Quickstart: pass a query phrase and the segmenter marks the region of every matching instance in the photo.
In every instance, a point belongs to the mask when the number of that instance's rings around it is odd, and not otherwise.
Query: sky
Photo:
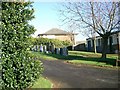
[[[60,16],[58,12],[59,5],[58,2],[35,2],[32,4],[35,11],[34,13],[35,17],[31,22],[30,20],[30,24],[34,26],[36,30],[36,31],[33,36],[35,37],[39,34],[44,33],[49,30],[53,28],[59,28],[57,29],[67,30],[67,27],[63,26],[60,25],[63,24],[60,20]],[[78,34],[75,38],[76,38],[76,41],[82,41],[86,39],[88,37],[84,37],[82,34]]]

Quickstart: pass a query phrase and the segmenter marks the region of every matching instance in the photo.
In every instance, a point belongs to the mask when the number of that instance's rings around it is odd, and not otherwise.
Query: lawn
[[[74,64],[85,64],[89,65],[102,66],[106,66],[111,67],[115,66],[116,62],[115,64],[116,58],[119,56],[116,54],[107,54],[107,59],[101,59],[100,56],[101,58],[101,53],[96,53],[96,54],[92,52],[88,52],[78,51],[69,51],[69,55],[68,56],[64,56],[53,54],[47,54],[39,52],[31,52],[34,56],[40,59],[47,60],[66,60],[66,62]]]
[[[69,51],[69,55],[72,55],[78,57],[78,58],[72,60],[68,60],[69,63],[76,64],[83,64],[90,65],[99,66],[104,67],[102,66],[107,67],[112,67],[116,65],[116,58],[119,56],[116,54],[107,54],[107,58],[105,59],[101,59],[101,55],[103,54],[99,53],[87,52],[76,51]]]
[[[102,54],[100,53],[87,52],[79,51],[69,51],[69,55],[80,56],[89,57],[93,58],[91,57],[96,58],[100,58]],[[119,56],[116,54],[107,54],[107,58],[114,59],[115,59]]]
[[[40,52],[31,52],[33,56],[39,59],[48,60],[56,60],[60,59],[64,60],[68,60],[72,58],[74,57],[72,56],[73,57],[69,56],[63,56],[55,54],[50,53],[48,54]]]

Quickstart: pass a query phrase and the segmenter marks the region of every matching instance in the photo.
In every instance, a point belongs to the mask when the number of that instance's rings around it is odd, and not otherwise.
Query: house
[[[57,28],[53,28],[48,31],[42,34],[38,34],[38,37],[46,38],[53,39],[57,39],[62,41],[66,41],[66,40],[72,43],[74,44],[72,45],[74,45],[76,41],[75,40],[75,35],[78,35],[75,33],[71,33]]]
[[[116,32],[109,37],[108,40],[108,48],[107,53],[118,53],[116,52],[120,51],[120,31],[118,31]],[[94,51],[94,42],[93,38],[88,38],[87,40],[86,38],[87,46],[87,51]],[[96,38],[96,48],[97,52],[102,52],[102,37],[98,36]]]

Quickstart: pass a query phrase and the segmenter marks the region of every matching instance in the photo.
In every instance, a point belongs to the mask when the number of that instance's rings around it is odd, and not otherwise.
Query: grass
[[[34,55],[33,56],[39,59],[48,60],[55,60],[62,59],[67,60],[71,57],[65,56],[63,56],[55,54],[49,53],[50,54],[39,52],[30,52]]]
[[[50,54],[46,54],[41,52],[30,52],[34,55],[33,56],[39,59],[48,60],[58,60],[53,56],[55,55]]]
[[[112,67],[116,65],[116,58],[119,56],[116,54],[107,54],[107,59],[101,59],[101,53],[86,52],[80,51],[69,51],[69,55],[67,56],[63,56],[55,54],[50,54],[52,53],[48,54],[47,54],[39,52],[32,52],[32,54],[36,57],[40,59],[47,60],[65,60],[69,63],[76,64],[85,64],[90,65],[103,66]]]
[[[71,61],[67,61],[70,63],[79,65],[80,64],[91,65],[103,67],[114,67],[112,65],[108,64],[107,64],[104,62],[91,61],[87,61],[79,60],[73,60]]]
[[[92,57],[90,58],[94,57],[93,58],[97,57],[95,58],[100,58],[102,54],[100,53],[87,52],[79,51],[69,51],[69,54],[72,55],[79,56],[80,55],[86,57]],[[119,56],[116,54],[107,54],[107,58],[114,59],[115,59]]]
[[[52,83],[48,80],[43,77],[41,77],[37,80],[36,81],[32,87],[30,88],[48,88],[48,89],[52,88]]]
[[[116,62],[116,58],[119,56],[116,54],[107,54],[107,58],[105,59],[101,59],[101,53],[97,53],[87,52],[73,51],[69,51],[70,56],[71,55],[78,56],[82,56],[76,59],[74,59],[70,61],[67,61],[74,64],[86,64],[91,65],[102,66],[106,67],[104,66],[108,67],[112,67],[115,66]]]

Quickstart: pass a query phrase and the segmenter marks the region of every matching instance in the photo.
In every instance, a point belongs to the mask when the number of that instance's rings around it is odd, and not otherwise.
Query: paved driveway
[[[118,70],[114,70],[98,68],[93,67],[89,66],[85,66],[81,65],[82,66],[77,66],[65,63],[64,61],[60,60],[51,61],[49,60],[42,60],[42,61],[44,64],[45,72],[44,70],[43,76],[48,78],[54,85],[53,87],[56,88],[118,88]]]

